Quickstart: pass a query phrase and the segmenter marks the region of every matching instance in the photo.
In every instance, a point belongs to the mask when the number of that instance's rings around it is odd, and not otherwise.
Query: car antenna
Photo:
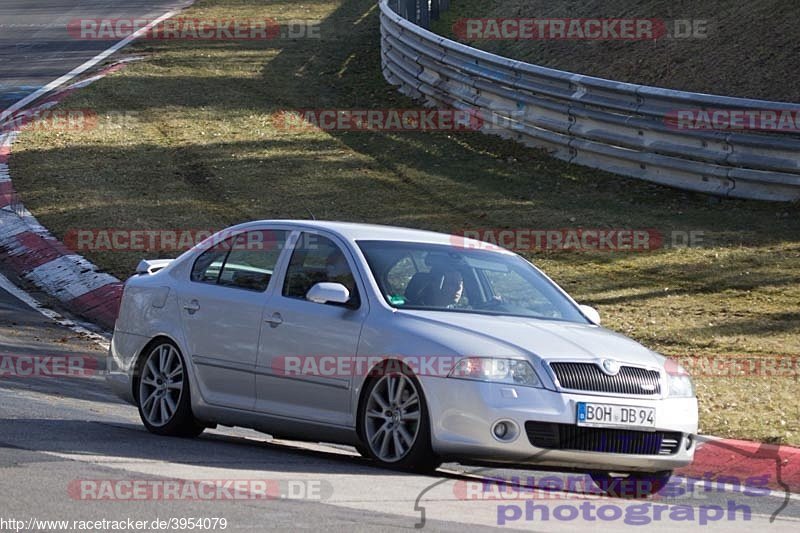
[[[316,221],[316,218],[311,210],[307,207],[306,208],[307,212],[308,212],[312,219],[312,220]]]

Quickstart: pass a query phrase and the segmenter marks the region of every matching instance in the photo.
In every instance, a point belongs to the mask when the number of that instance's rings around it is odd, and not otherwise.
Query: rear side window
[[[229,287],[262,292],[266,290],[286,241],[287,230],[257,230],[239,234],[214,246],[199,256],[195,263],[191,277],[192,281],[211,283]]]
[[[190,277],[191,281],[216,284],[222,269],[224,263],[232,244],[233,238],[230,238],[222,242],[213,246],[200,255],[195,261]]]

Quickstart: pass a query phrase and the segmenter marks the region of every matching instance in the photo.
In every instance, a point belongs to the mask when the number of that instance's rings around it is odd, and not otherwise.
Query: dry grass
[[[321,20],[321,39],[260,42],[143,42],[132,51],[147,58],[69,98],[62,108],[93,108],[102,116],[127,115],[125,122],[102,120],[99,129],[77,132],[29,131],[22,135],[11,158],[12,173],[26,205],[58,236],[73,228],[204,228],[261,218],[320,218],[384,223],[448,231],[464,228],[655,228],[662,232],[703,231],[704,247],[640,253],[536,253],[533,259],[579,300],[598,306],[607,325],[667,354],[800,353],[800,210],[798,206],[739,201],[721,201],[561,163],[538,151],[477,133],[291,132],[276,129],[272,114],[286,108],[407,108],[416,106],[385,83],[380,74],[377,13],[374,0],[252,3],[244,0],[203,1],[191,10],[190,16]],[[796,402],[797,377],[763,380],[703,378],[699,383],[703,431],[745,438],[784,440],[800,445],[800,402]],[[94,261],[123,278],[133,270],[140,253],[87,253]]]
[[[451,10],[435,28],[441,33],[451,34],[453,21],[459,17],[492,18],[643,18],[664,20],[669,29],[675,20],[705,20],[706,24],[705,38],[664,38],[653,41],[507,40],[479,40],[468,44],[509,57],[568,71],[618,80],[698,92],[793,102],[800,101],[800,86],[792,79],[800,69],[800,27],[795,23],[798,13],[798,4],[785,0],[764,0],[749,3],[712,0],[701,2],[685,0],[458,0],[458,10]]]

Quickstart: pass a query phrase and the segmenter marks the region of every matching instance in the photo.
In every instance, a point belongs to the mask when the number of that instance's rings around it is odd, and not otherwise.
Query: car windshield
[[[519,316],[584,323],[588,322],[575,305],[550,281],[529,263],[517,255],[448,245],[386,241],[359,241],[358,244],[364,255],[386,301],[396,309],[417,309]]]

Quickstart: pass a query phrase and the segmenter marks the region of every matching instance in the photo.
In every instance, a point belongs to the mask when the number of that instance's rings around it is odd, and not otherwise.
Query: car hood
[[[547,360],[596,360],[600,358],[612,358],[621,362],[649,366],[662,366],[664,358],[625,336],[595,325],[521,317],[438,311],[419,311],[406,310],[399,312],[409,318],[426,324],[425,330],[446,330],[445,337],[465,342],[474,350],[476,346],[492,346],[497,352],[492,355],[507,354],[511,351],[523,353]],[[484,342],[476,343],[476,335]],[[475,355],[490,355],[470,351]]]

